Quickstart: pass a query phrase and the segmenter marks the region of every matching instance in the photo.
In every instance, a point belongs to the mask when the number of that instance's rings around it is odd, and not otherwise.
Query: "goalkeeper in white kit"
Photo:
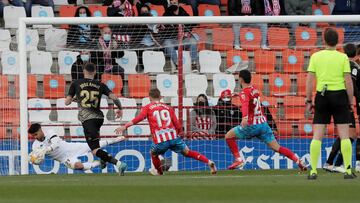
[[[32,151],[29,156],[30,158],[30,162],[37,165],[41,164],[46,154],[47,155],[58,162],[65,164],[69,168],[75,170],[82,170],[87,171],[91,169],[101,165],[101,169],[106,167],[106,163],[101,161],[97,161],[89,162],[82,163],[78,158],[92,152],[87,143],[74,142],[74,143],[67,142],[61,139],[54,130],[42,130],[40,123],[33,123],[28,130],[28,133],[36,139],[32,145]],[[100,146],[101,148],[111,144],[117,143],[121,141],[125,140],[125,137],[121,136],[110,140],[104,140],[100,141]]]

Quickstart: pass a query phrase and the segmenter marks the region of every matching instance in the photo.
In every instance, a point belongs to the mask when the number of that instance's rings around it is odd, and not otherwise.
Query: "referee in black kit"
[[[353,98],[353,87],[349,62],[347,55],[337,51],[336,46],[338,43],[338,35],[337,31],[331,28],[327,28],[324,33],[325,45],[325,50],[322,50],[313,54],[310,59],[306,84],[306,109],[311,112],[313,105],[312,101],[313,83],[316,78],[316,85],[315,110],[313,122],[314,126],[314,131],[313,138],[310,145],[311,170],[308,179],[313,180],[317,179],[317,167],[319,156],[321,152],[321,141],[327,124],[329,124],[332,116],[338,131],[341,141],[341,152],[343,156],[345,171],[344,179],[352,179],[356,177],[352,172],[351,168],[352,158],[352,146],[349,137],[349,133],[350,113],[354,107]]]

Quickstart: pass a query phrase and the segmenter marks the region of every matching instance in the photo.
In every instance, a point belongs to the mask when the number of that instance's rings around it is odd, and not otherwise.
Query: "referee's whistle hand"
[[[313,104],[311,103],[307,103],[306,106],[306,111],[311,114],[313,114]]]

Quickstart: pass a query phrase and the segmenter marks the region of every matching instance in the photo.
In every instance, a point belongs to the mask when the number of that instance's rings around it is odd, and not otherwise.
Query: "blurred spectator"
[[[5,6],[9,6],[24,7],[24,4],[22,0],[0,0],[0,18],[3,18],[3,10]]]
[[[108,27],[104,27],[101,31],[101,36],[98,38],[97,47],[96,49],[99,50],[91,53],[91,62],[95,64],[102,70],[103,69],[105,73],[108,73],[116,75],[121,75],[122,79],[124,79],[124,69],[117,64],[116,61],[117,58],[121,58],[125,55],[123,51],[118,51],[118,45],[115,39],[113,39],[111,29]]]
[[[91,61],[91,54],[90,52],[86,50],[82,50],[77,58],[76,62],[72,65],[71,72],[72,81],[79,79],[84,78],[83,71],[83,65],[86,63]],[[103,70],[99,69],[101,67],[97,67],[97,72],[94,79],[101,80],[101,76],[103,72]]]
[[[314,0],[314,3],[318,5],[327,5],[329,6],[330,14],[332,14],[335,6],[335,0]],[[349,0],[343,1],[345,0],[340,0],[342,1],[338,2],[345,5],[346,3],[346,7],[351,7],[351,1]]]
[[[259,9],[259,13],[257,15],[275,16],[282,15],[286,15],[284,4],[284,1],[286,0],[264,0],[258,2]]]
[[[286,15],[311,15],[313,14],[312,7],[313,0],[286,0],[284,3]],[[291,27],[290,32],[290,46],[295,46],[295,31],[296,29],[299,25],[299,23],[289,23],[290,27]],[[309,23],[310,27],[315,29],[316,27],[316,23]]]
[[[228,14],[231,16],[238,16],[259,15],[264,15],[265,11],[260,0],[229,0],[228,5]],[[267,39],[268,25],[265,23],[258,23],[256,24],[243,24],[245,25],[237,24],[233,24],[234,40],[234,49],[238,50],[242,50],[240,43],[240,28],[243,26],[259,27],[260,28],[262,37],[261,42],[261,48],[264,49],[269,49],[267,45]],[[271,12],[276,13],[274,14],[280,13],[280,8],[272,9],[272,11],[270,7]]]
[[[221,135],[223,135],[233,128],[235,126],[240,124],[242,119],[242,114],[240,108],[232,104],[232,95],[231,90],[227,89],[227,90],[222,91],[216,107],[214,110],[216,114],[216,119],[218,124],[216,130],[216,134]]]
[[[79,24],[77,25],[70,25],[70,28],[68,32],[67,43],[68,46],[73,46],[78,48],[79,45],[85,47],[91,47],[94,43],[94,42],[99,35],[99,30],[97,25],[83,24]],[[91,17],[91,13],[88,7],[83,6],[79,6],[76,10],[74,17]]]
[[[104,1],[104,6],[108,6],[107,11],[107,16],[116,16],[125,17],[129,17],[133,16],[133,10],[131,2],[128,0],[113,0],[110,5],[106,5],[110,2],[107,1],[105,5],[105,3]]]
[[[204,94],[200,94],[197,98],[194,107],[198,107],[191,111],[190,116],[191,133],[194,136],[193,139],[214,139],[217,137],[212,136],[210,136],[215,134],[216,124],[217,123],[215,113],[209,106],[208,99],[206,95]]]
[[[173,62],[177,68],[178,63],[178,56],[176,52],[176,48],[178,47],[178,32],[179,26],[177,25],[172,25],[168,24],[170,25],[164,25],[165,27],[164,31],[161,32],[162,35],[166,36],[166,38],[163,43],[165,47],[165,54],[166,56],[171,58],[172,62]],[[191,29],[192,25],[188,25],[184,27],[184,29],[185,35],[183,39],[184,48],[186,49],[190,49],[190,53],[192,65],[195,69],[198,58],[197,45],[197,41],[191,34]],[[164,16],[189,16],[189,15],[183,8],[179,6],[179,1],[177,0],[170,0],[170,3],[164,14]]]
[[[157,5],[161,5],[166,9],[168,5],[168,0],[134,0],[133,5],[136,5],[137,8],[139,13],[140,13],[141,5],[151,5],[149,4]]]
[[[201,4],[207,4],[216,5],[220,6],[221,2],[220,0],[180,0],[180,3],[183,3],[191,5],[194,15],[194,16],[198,16],[198,5]],[[230,1],[232,0],[228,0]]]
[[[54,4],[53,0],[26,0],[26,1],[25,6],[25,10],[26,10],[27,17],[31,17],[31,12],[32,4],[40,4],[41,6],[45,6],[52,7],[54,11]],[[24,1],[25,1],[25,0],[22,0]]]

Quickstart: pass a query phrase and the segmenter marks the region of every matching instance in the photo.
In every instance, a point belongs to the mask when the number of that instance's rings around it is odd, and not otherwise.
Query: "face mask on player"
[[[87,17],[87,14],[85,13],[83,14],[79,14],[79,17]]]

